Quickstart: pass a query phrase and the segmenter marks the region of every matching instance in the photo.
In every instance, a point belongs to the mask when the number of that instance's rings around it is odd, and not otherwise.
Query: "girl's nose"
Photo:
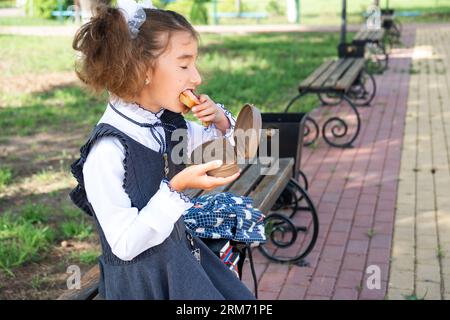
[[[191,82],[197,86],[198,86],[202,83],[202,79],[200,74],[197,68],[194,68],[193,74],[191,76]]]

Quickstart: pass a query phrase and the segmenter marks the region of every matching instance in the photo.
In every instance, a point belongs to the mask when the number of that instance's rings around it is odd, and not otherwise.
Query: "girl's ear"
[[[152,79],[152,72],[151,68],[149,68],[146,73],[145,84],[146,85],[150,84]]]

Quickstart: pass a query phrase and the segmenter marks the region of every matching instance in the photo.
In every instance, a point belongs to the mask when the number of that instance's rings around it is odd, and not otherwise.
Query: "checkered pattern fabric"
[[[250,243],[262,243],[266,242],[264,226],[264,220],[265,216],[257,209],[252,206],[252,198],[241,196],[237,196],[231,193],[218,193],[197,197],[191,201],[195,204],[185,212],[184,219],[187,228],[196,236],[201,238],[220,239],[229,239],[241,242]]]

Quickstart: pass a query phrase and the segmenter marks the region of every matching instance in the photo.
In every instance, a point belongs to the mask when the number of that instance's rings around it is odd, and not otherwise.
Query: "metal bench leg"
[[[265,220],[266,224],[266,231],[268,242],[263,245],[258,247],[262,254],[272,261],[287,263],[293,263],[300,266],[308,265],[304,259],[312,250],[317,240],[319,229],[319,222],[316,209],[308,194],[295,180],[291,178],[284,192],[292,193],[292,198],[296,199],[300,198],[305,200],[308,209],[302,212],[302,216],[295,217],[293,213],[290,217],[278,212],[273,213],[267,216]],[[291,257],[282,251],[295,244],[299,245],[298,252]],[[300,225],[294,224],[293,219],[295,218]],[[298,202],[294,203],[298,208]],[[299,193],[300,197],[296,194]]]
[[[325,141],[330,145],[335,147],[346,148],[352,147],[352,144],[359,134],[360,130],[361,122],[359,113],[356,107],[352,101],[345,95],[343,95],[343,101],[342,103],[346,102],[350,107],[354,115],[356,124],[356,128],[354,132],[349,134],[349,126],[343,118],[336,116],[330,118],[323,124],[322,129],[322,135]]]
[[[365,69],[363,69],[358,76],[354,84],[350,88],[347,94],[351,101],[357,106],[370,106],[370,104],[374,98],[376,93],[376,82],[374,76]]]

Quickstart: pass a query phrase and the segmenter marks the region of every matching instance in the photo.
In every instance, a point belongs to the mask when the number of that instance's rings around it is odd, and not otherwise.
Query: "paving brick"
[[[314,277],[309,287],[309,290],[307,291],[307,295],[313,295],[331,297],[335,283],[336,283],[336,278],[322,277]]]
[[[326,296],[312,295],[307,295],[305,298],[305,300],[330,300],[330,297]]]
[[[350,240],[348,243],[347,249],[347,253],[362,254],[366,253],[368,249],[369,243],[369,239],[365,240]]]
[[[330,246],[325,247],[323,251],[322,252],[322,259],[329,261],[341,261],[343,257],[345,248],[344,246],[334,246],[328,245]]]
[[[414,288],[414,272],[412,271],[408,271],[396,269],[392,266],[390,273],[389,281],[388,286],[389,284],[389,288],[393,288],[407,290],[412,291]]]
[[[374,248],[378,248],[389,249],[390,252],[390,250],[392,243],[392,235],[378,234],[375,232],[371,239],[371,241],[370,246]]]
[[[416,297],[418,298],[422,298],[425,300],[441,300],[441,290],[440,285],[439,283],[429,282],[417,281],[416,284]]]
[[[281,288],[281,287],[284,283],[287,277],[287,274],[281,273],[266,273],[268,272],[264,273],[260,281],[258,286],[260,290],[265,291],[280,292]]]
[[[284,285],[279,295],[278,299],[283,300],[301,300],[305,298],[305,296],[307,288],[306,286],[294,286],[286,285],[285,287]]]
[[[289,272],[286,280],[286,284],[291,285],[308,286],[312,280],[312,276],[314,272],[314,268],[308,267],[292,267]]]
[[[336,289],[332,298],[334,300],[356,300],[358,297],[358,290],[355,288],[336,288]]]
[[[430,281],[440,283],[441,279],[440,272],[440,268],[438,264],[434,265],[428,265],[420,264],[421,263],[417,264],[416,275],[416,280],[419,281],[428,282]]]
[[[362,280],[364,272],[364,271],[343,270],[339,275],[336,286],[338,287],[345,288],[352,288],[350,289],[360,288],[362,285]]]
[[[327,277],[336,278],[338,274],[340,266],[340,263],[333,261],[321,260],[323,261],[320,261],[316,269],[315,277]]]
[[[349,233],[351,229],[352,225],[352,224],[351,220],[348,220],[336,219],[331,226],[330,232],[340,232]]]
[[[401,270],[414,272],[415,268],[415,260],[414,256],[403,255],[396,258],[391,258],[391,266],[397,270]]]
[[[368,256],[367,265],[373,264],[384,263],[389,263],[390,255],[390,249],[388,248],[370,248]]]
[[[361,215],[358,213],[355,217],[353,222],[354,226],[362,227],[371,228],[373,220],[373,216],[371,215]]]
[[[340,246],[344,246],[346,243],[348,236],[348,234],[343,232],[330,232],[326,241],[326,244],[329,245]]]
[[[277,299],[279,294],[278,292],[268,291],[264,291],[259,289],[258,292],[258,300],[275,300]]]
[[[342,270],[350,270],[362,272],[364,269],[366,262],[366,255],[364,254],[359,254],[347,253],[344,258],[343,264],[342,266]]]
[[[365,241],[369,239],[369,233],[370,235],[372,231],[373,233],[373,229],[369,227],[366,227],[354,226],[352,229],[350,236],[350,239],[353,240],[363,240]]]
[[[366,284],[364,284],[360,294],[359,299],[364,300],[384,300],[386,297],[387,287],[387,283],[385,282],[381,282],[379,288],[377,288],[369,289]]]

